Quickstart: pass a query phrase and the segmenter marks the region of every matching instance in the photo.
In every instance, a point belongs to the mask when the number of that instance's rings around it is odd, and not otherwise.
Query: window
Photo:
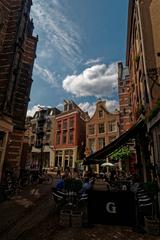
[[[63,131],[62,142],[64,144],[66,144],[67,136],[67,135],[66,131]]]
[[[33,124],[32,127],[32,132],[35,133],[36,131],[36,124]]]
[[[31,143],[35,142],[34,141],[34,135],[32,135],[31,138]]]
[[[128,106],[131,106],[131,97],[128,97]]]
[[[67,161],[69,166],[69,167],[73,167],[73,150],[65,150],[65,161]]]
[[[60,131],[61,129],[61,122],[59,122],[61,121],[57,122],[57,130]]]
[[[69,144],[73,144],[73,130],[69,130]]]
[[[73,128],[74,126],[74,118],[73,117],[69,119],[69,128]]]
[[[0,132],[0,147],[3,147],[4,143],[4,141],[5,133],[1,131]]]
[[[104,127],[104,123],[100,123],[98,126],[99,130],[99,133],[104,133],[105,131]]]
[[[94,153],[95,145],[95,139],[89,139],[89,147],[90,155],[93,151]]]
[[[70,156],[69,163],[69,167],[72,168],[73,166],[73,158],[74,157]]]
[[[62,165],[62,151],[56,151],[55,163],[55,167],[61,167]]]
[[[124,119],[120,118],[120,123],[123,123],[124,121]]]
[[[94,124],[90,124],[89,126],[88,124],[88,134],[92,135],[93,134],[95,133],[95,128]]]
[[[99,138],[98,141],[99,149],[103,148],[105,145],[105,138]]]
[[[45,168],[49,168],[50,166],[50,154],[51,153],[47,152],[42,153],[44,154],[44,160],[43,167]]]
[[[43,142],[42,139],[36,139],[36,144],[35,144],[37,148],[41,148],[43,146]]]
[[[47,121],[46,130],[49,131],[51,130],[51,121],[49,120]]]
[[[99,118],[102,118],[104,115],[104,111],[103,110],[99,110]]]
[[[109,132],[113,132],[117,130],[116,123],[116,121],[110,121],[109,124]]]
[[[67,127],[67,120],[64,120],[63,123],[63,129],[65,129],[66,131]]]
[[[50,134],[46,134],[45,138],[46,136],[46,141],[49,141],[50,137]]]
[[[58,132],[56,136],[56,144],[60,144],[60,133]]]

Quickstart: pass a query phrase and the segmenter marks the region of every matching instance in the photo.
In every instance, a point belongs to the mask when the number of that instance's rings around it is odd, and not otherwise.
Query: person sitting
[[[90,190],[92,187],[92,182],[88,179],[90,178],[85,178],[84,181],[81,191],[81,193],[87,193],[89,189]]]
[[[63,190],[64,188],[64,179],[62,176],[62,178],[57,180],[56,183],[56,187],[55,185],[56,190]]]

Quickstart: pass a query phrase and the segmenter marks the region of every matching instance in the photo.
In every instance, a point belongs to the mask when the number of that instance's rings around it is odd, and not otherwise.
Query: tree
[[[122,165],[122,169],[125,170],[125,165],[126,167],[125,161],[129,159],[131,155],[131,149],[130,151],[129,147],[125,146],[119,149],[114,151],[110,156],[113,161],[121,161]]]

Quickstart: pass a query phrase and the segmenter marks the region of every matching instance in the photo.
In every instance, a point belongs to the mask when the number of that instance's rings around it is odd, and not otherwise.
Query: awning
[[[100,163],[103,161],[101,160],[105,158],[121,146],[125,144],[129,139],[133,139],[142,128],[145,124],[144,120],[142,119],[139,121],[131,127],[131,128],[121,135],[120,136],[120,137],[116,139],[112,142],[96,152],[92,154],[87,157],[86,158],[83,163],[85,165],[95,164]]]

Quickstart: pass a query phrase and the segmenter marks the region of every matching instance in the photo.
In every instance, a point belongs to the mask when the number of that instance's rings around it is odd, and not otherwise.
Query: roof
[[[121,135],[120,136],[120,137],[116,139],[112,142],[96,152],[90,155],[85,159],[83,164],[85,165],[96,164],[100,162],[100,160],[111,154],[114,151],[124,144],[130,139],[135,138],[138,132],[145,124],[143,118],[136,123],[127,131]]]

